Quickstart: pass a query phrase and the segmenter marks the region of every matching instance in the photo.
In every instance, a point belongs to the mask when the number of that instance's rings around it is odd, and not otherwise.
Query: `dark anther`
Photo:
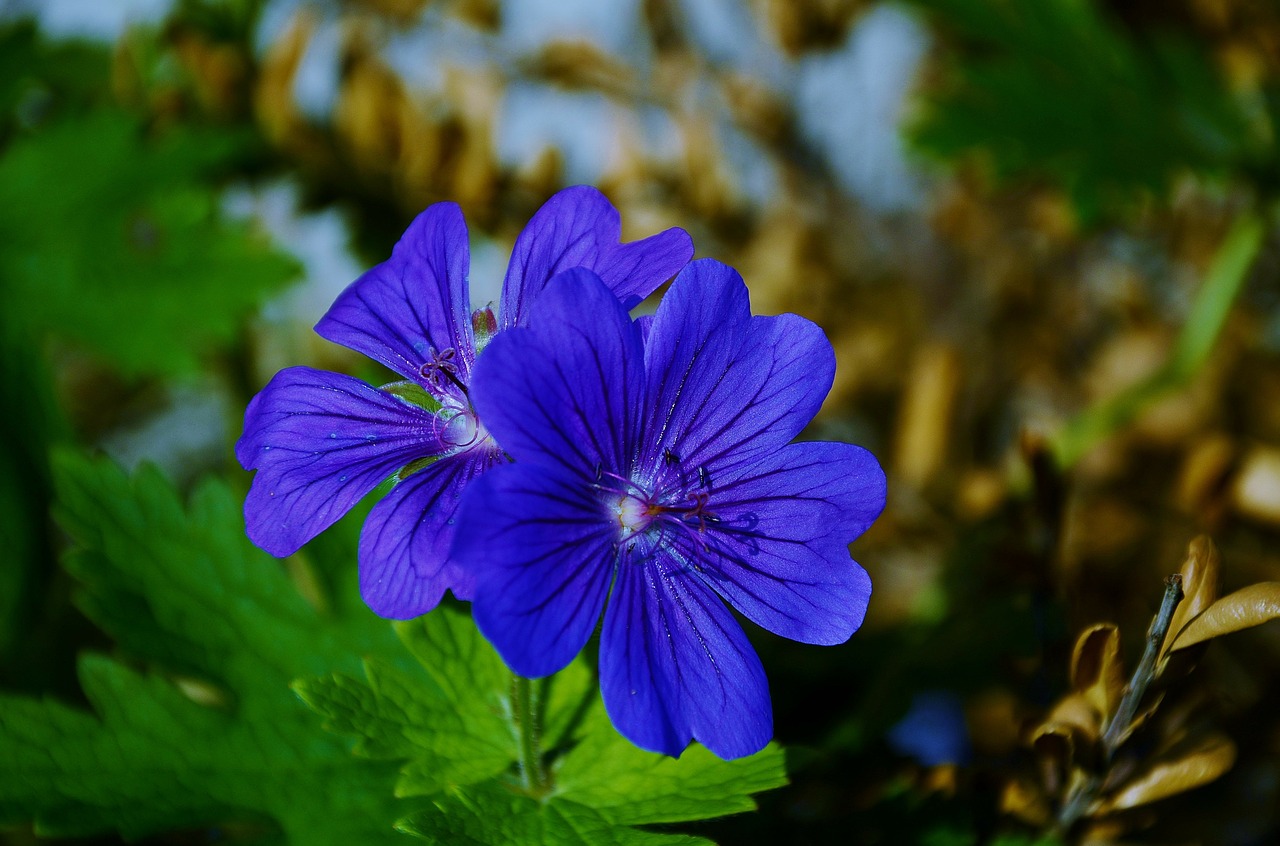
[[[700,487],[709,489],[711,486],[711,477],[709,471],[705,465],[699,465],[698,470],[699,483]]]
[[[447,348],[441,351],[437,351],[433,348],[429,348],[429,359],[419,367],[419,373],[434,390],[439,391],[444,389],[442,378],[447,380],[455,386],[465,395],[469,393],[467,388],[457,376],[458,368],[455,362],[456,352],[453,348]]]
[[[690,498],[694,504],[683,513],[685,518],[692,518],[696,520],[699,532],[704,532],[708,522],[716,522],[718,518],[706,510],[709,498],[708,493],[701,491],[689,493]]]

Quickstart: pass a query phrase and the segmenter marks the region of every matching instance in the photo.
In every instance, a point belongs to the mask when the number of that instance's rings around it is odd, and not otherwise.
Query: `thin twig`
[[[1154,678],[1156,662],[1170,626],[1174,612],[1183,598],[1182,579],[1181,574],[1172,574],[1165,581],[1166,588],[1160,609],[1149,630],[1146,648],[1121,701],[1102,739],[1104,763],[1109,765],[1117,749],[1127,736],[1142,699]]]
[[[1055,827],[1057,834],[1066,834],[1092,805],[1105,782],[1104,776],[1109,769],[1119,747],[1128,737],[1139,706],[1155,676],[1156,663],[1171,623],[1174,612],[1183,598],[1182,579],[1181,574],[1172,574],[1165,581],[1165,591],[1160,608],[1149,629],[1145,651],[1128,684],[1120,703],[1101,740],[1102,758],[1101,775],[1093,775],[1080,782],[1064,803]]]

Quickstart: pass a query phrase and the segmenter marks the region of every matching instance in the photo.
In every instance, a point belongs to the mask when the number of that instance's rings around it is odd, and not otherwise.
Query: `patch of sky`
[[[767,206],[779,190],[779,175],[776,160],[770,155],[753,139],[731,122],[723,121],[717,128],[720,144],[730,169],[735,175],[734,186],[745,198],[757,207]]]
[[[34,17],[43,33],[52,38],[80,38],[110,42],[117,40],[131,25],[156,24],[164,20],[174,6],[175,0],[10,0],[0,3],[0,21],[24,17]]]
[[[616,164],[621,151],[621,129],[615,106],[603,95],[589,92],[572,92],[537,83],[518,81],[512,83],[505,92],[497,119],[495,144],[499,161],[505,166],[517,168],[532,161],[547,147],[558,150],[563,158],[565,184],[597,184]]]
[[[667,110],[654,106],[642,104],[635,109],[632,116],[645,156],[654,161],[663,162],[674,162],[683,154],[684,146],[680,131],[673,117]]]
[[[301,281],[263,306],[263,317],[270,322],[285,322],[312,325],[324,314],[342,290],[365,270],[349,249],[350,234],[346,221],[336,207],[313,212],[302,212],[299,207],[299,190],[292,182],[282,181],[258,187],[239,186],[228,190],[224,196],[223,208],[230,217],[252,220],[266,232],[277,247],[293,255],[304,266]]]
[[[681,0],[680,9],[684,31],[702,55],[710,61],[756,77],[777,87],[784,86],[790,73],[788,63],[774,44],[764,36],[748,5],[736,0]]]
[[[343,41],[343,28],[340,20],[332,17],[318,19],[309,39],[294,76],[292,89],[295,102],[303,115],[317,123],[325,122],[330,118],[337,103],[341,80],[341,56]]]
[[[427,14],[421,22],[411,28],[394,30],[387,35],[380,50],[380,57],[410,90],[425,94],[439,94],[443,92],[447,67],[474,68],[489,64],[500,65],[500,58],[494,53],[491,37],[450,16]]]
[[[267,0],[260,10],[254,35],[254,48],[259,56],[263,55],[286,34],[299,10],[306,8],[317,18],[325,16],[325,10],[314,2],[306,0]]]
[[[799,125],[807,140],[824,155],[841,186],[874,211],[887,212],[916,209],[923,198],[921,177],[908,162],[900,129],[904,103],[929,44],[925,28],[905,10],[893,5],[880,5],[867,12],[852,29],[844,45],[832,51],[807,55],[800,60],[795,96]]]
[[[612,0],[606,3],[599,0],[506,0],[501,9],[503,49],[516,53],[535,53],[551,42],[585,41],[614,56],[630,60],[643,52],[644,38],[637,37],[644,31],[640,0]]]
[[[471,245],[469,283],[472,310],[491,306],[496,313],[511,252],[511,244],[501,244],[493,239],[485,237],[474,231],[471,234]]]
[[[146,462],[158,465],[168,477],[181,484],[189,483],[207,469],[217,466],[225,460],[226,445],[229,439],[228,421],[234,417],[233,402],[224,386],[214,382],[206,381],[167,387],[160,407],[138,420],[119,427],[107,433],[99,444],[104,452],[125,468],[131,470]]]

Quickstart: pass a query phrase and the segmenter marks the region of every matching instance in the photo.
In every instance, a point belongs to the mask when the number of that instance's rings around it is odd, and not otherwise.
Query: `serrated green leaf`
[[[436,802],[433,808],[418,813],[401,823],[401,830],[442,846],[493,846],[498,843],[507,846],[681,846],[697,846],[711,843],[703,838],[649,832],[618,826],[605,814],[573,801],[556,797],[541,801],[515,793],[499,784],[489,784],[458,790]]]
[[[429,795],[455,785],[472,783],[498,775],[509,769],[516,752],[509,720],[492,709],[508,707],[506,702],[486,702],[471,696],[452,700],[424,674],[407,673],[380,662],[368,662],[365,681],[338,674],[323,679],[298,682],[296,688],[305,701],[326,718],[325,727],[336,733],[358,738],[355,752],[373,759],[406,761],[395,789],[398,796]]]
[[[414,815],[401,828],[440,843],[680,843],[704,841],[637,831],[630,826],[701,820],[755,809],[751,794],[786,784],[783,756],[776,744],[747,759],[724,761],[694,744],[678,759],[642,751],[618,734],[605,712],[592,675],[581,658],[555,676],[534,683],[539,701],[544,702],[541,747],[550,760],[550,795],[536,799],[523,792],[516,764],[521,752],[513,702],[513,676],[467,616],[451,608],[440,608],[423,618],[396,626],[401,638],[423,669],[412,673],[369,662],[364,681],[340,674],[297,684],[305,700],[323,714],[330,730],[358,738],[356,752],[374,759],[406,760],[397,789],[399,795],[433,795],[433,808]]]
[[[1022,178],[1052,181],[1072,198],[1082,219],[1132,207],[1144,192],[1162,194],[1186,169],[1217,177],[1254,168],[1260,158],[1271,156],[1268,121],[1232,92],[1206,52],[1192,44],[1152,37],[1138,38],[1110,18],[1097,0],[916,0],[949,39],[933,89],[927,92],[912,134],[918,149],[943,160],[978,154],[997,179]]]
[[[565,758],[556,774],[557,794],[606,813],[618,823],[631,825],[699,820],[754,810],[756,805],[749,795],[786,784],[785,758],[780,747],[773,743],[752,757],[730,761],[721,760],[700,745],[692,745],[677,759],[642,751],[616,733],[602,707],[594,709],[583,727],[580,742]]]
[[[196,825],[241,822],[263,832],[278,828],[289,842],[313,844],[379,843],[399,840],[390,823],[414,807],[393,801],[394,765],[354,758],[345,744],[322,729],[317,718],[289,689],[289,679],[318,672],[356,671],[361,653],[395,662],[402,653],[387,625],[368,612],[325,616],[306,603],[277,561],[251,545],[244,534],[239,502],[223,484],[200,487],[186,509],[160,474],[148,469],[130,479],[109,463],[62,453],[54,461],[59,521],[82,548],[67,559],[82,584],[81,605],[134,658],[152,664],[145,673],[99,655],[82,658],[79,675],[92,711],[25,697],[0,696],[0,824],[34,820],[38,830],[49,835],[80,835],[115,830],[129,838]]]
[[[513,723],[511,697],[512,676],[494,650],[483,639],[468,616],[444,606],[418,620],[397,624],[396,630],[407,649],[422,665],[411,673],[375,660],[366,663],[363,681],[343,674],[296,682],[296,688],[305,701],[323,715],[330,731],[357,739],[356,752],[372,759],[405,761],[396,790],[398,796],[432,795],[452,786],[474,784],[511,770],[519,754],[518,736]],[[542,683],[548,700],[544,733],[549,747],[563,740],[591,684],[589,672],[577,665],[572,670]]]

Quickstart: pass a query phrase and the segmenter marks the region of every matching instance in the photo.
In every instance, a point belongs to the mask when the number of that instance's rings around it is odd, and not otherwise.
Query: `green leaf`
[[[584,725],[580,744],[567,756],[557,773],[557,791],[577,802],[605,812],[617,822],[630,825],[699,820],[754,810],[755,804],[749,795],[786,784],[783,750],[775,744],[748,758],[727,763],[700,746],[690,746],[679,759],[641,751],[616,732],[602,708],[594,708]]]
[[[195,370],[203,353],[234,338],[245,313],[297,274],[296,263],[251,234],[247,226],[222,219],[210,172],[239,158],[245,150],[245,137],[225,132],[176,130],[149,140],[134,117],[106,109],[61,121],[12,145],[0,160],[0,239],[7,247],[0,255],[0,311],[35,339],[53,332],[101,355],[126,374],[183,374]]]
[[[11,660],[20,666],[38,665],[41,649],[30,629],[52,556],[46,524],[51,491],[47,459],[50,444],[68,438],[70,428],[53,397],[52,378],[43,359],[19,339],[8,336],[0,320],[0,406],[6,410],[0,417],[0,439],[8,448],[0,452],[0,539],[6,560],[0,567],[0,670],[9,670]]]
[[[417,672],[406,672],[382,662],[366,662],[364,681],[341,674],[296,683],[301,697],[326,718],[326,727],[339,734],[357,737],[356,753],[375,759],[407,761],[395,790],[398,796],[428,795],[454,785],[473,783],[505,772],[518,755],[517,739],[512,730],[509,696],[511,677],[499,658],[478,635],[469,617],[442,607],[421,620],[396,626],[405,645],[422,663]]]
[[[912,132],[915,144],[927,154],[946,160],[979,155],[997,179],[1048,179],[1071,196],[1084,220],[1132,207],[1144,193],[1165,194],[1175,178],[1188,169],[1214,177],[1243,174],[1273,156],[1267,118],[1230,90],[1203,47],[1151,35],[1137,36],[1109,19],[1096,0],[916,0],[943,33],[948,50]]]
[[[654,833],[618,826],[605,814],[573,801],[557,797],[542,801],[515,793],[500,784],[490,783],[472,788],[461,789],[437,801],[432,809],[417,813],[401,824],[401,830],[442,846],[492,846],[499,844],[514,846],[552,844],[559,846],[689,846],[711,843],[703,838]]]
[[[109,463],[62,453],[54,461],[58,521],[80,546],[65,562],[83,586],[78,599],[84,611],[116,639],[130,663],[92,654],[81,659],[78,671],[91,712],[48,700],[0,695],[0,825],[34,820],[39,833],[62,836],[117,830],[127,838],[200,825],[240,823],[252,834],[280,830],[288,842],[315,844],[380,843],[399,839],[390,824],[414,806],[394,801],[395,766],[356,758],[289,689],[290,679],[317,673],[358,670],[361,655],[404,660],[389,627],[366,610],[323,613],[307,602],[276,560],[257,549],[245,538],[239,500],[221,483],[200,486],[186,509],[159,472],[144,469],[131,479]],[[348,561],[348,590],[354,592],[354,569]]]
[[[5,142],[15,129],[27,129],[60,113],[73,113],[110,99],[109,81],[111,70],[111,53],[105,46],[86,41],[47,41],[41,37],[35,21],[29,19],[0,24],[0,143]]]
[[[574,843],[677,843],[705,841],[637,831],[630,826],[701,820],[755,809],[751,794],[786,784],[783,754],[775,744],[748,759],[722,761],[700,746],[692,746],[678,759],[642,751],[618,734],[605,712],[590,671],[581,658],[556,676],[535,683],[544,704],[542,748],[549,756],[552,785],[548,796],[535,798],[524,793],[517,766],[521,750],[513,703],[513,676],[466,616],[451,608],[440,608],[423,618],[396,626],[401,638],[422,667],[414,673],[370,661],[363,681],[340,674],[297,684],[305,700],[323,714],[332,731],[357,738],[356,753],[375,759],[404,761],[397,795],[433,795],[431,808],[411,816],[401,827],[435,842],[507,844]]]

